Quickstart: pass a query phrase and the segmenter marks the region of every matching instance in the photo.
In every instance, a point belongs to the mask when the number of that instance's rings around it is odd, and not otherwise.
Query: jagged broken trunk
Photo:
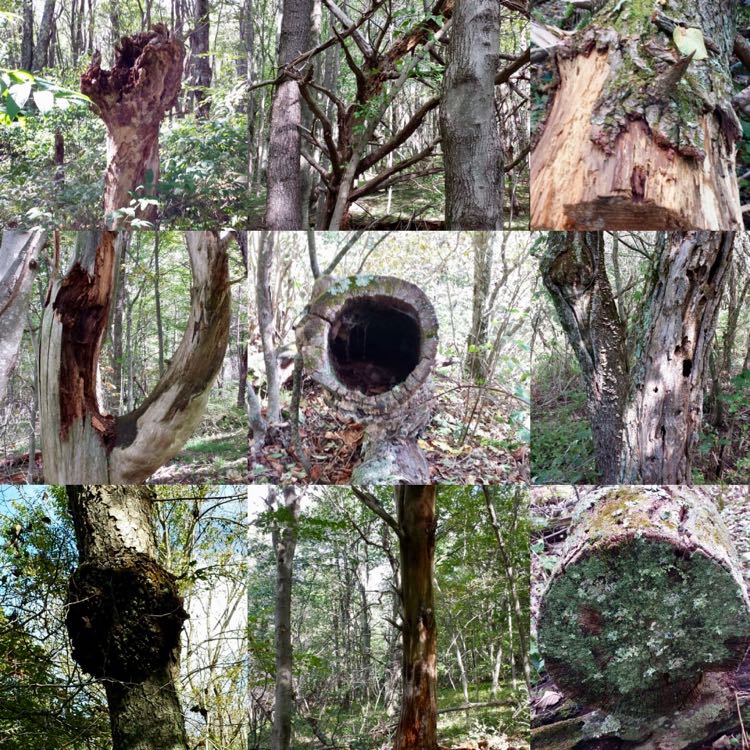
[[[115,65],[111,70],[101,69],[101,56],[97,50],[91,64],[81,77],[81,91],[91,98],[107,129],[107,164],[104,189],[104,210],[108,226],[115,229],[121,219],[111,216],[112,212],[128,206],[133,192],[139,187],[143,187],[143,195],[153,195],[159,178],[159,131],[161,122],[167,110],[174,106],[181,87],[184,52],[183,44],[171,34],[163,24],[156,24],[151,30],[124,37],[115,51]],[[155,206],[150,207],[140,215],[147,220],[155,219]]]
[[[158,563],[156,543],[151,523],[153,490],[144,486],[133,487],[67,487],[69,511],[74,525],[80,565],[70,577],[66,614],[66,625],[72,647],[72,655],[83,671],[104,683],[109,710],[113,750],[186,750],[187,743],[182,712],[176,688],[182,625],[187,617],[175,578]]]
[[[728,62],[735,36],[732,0],[608,0],[595,15],[591,24],[552,49],[554,89],[531,157],[532,193],[532,229],[736,229],[743,226],[735,170],[735,146],[742,132],[731,102],[733,91]],[[701,31],[708,47],[706,60],[681,54],[671,36],[675,25]]]
[[[352,484],[368,484],[403,482],[420,484],[429,481],[429,468],[417,445],[417,437],[431,419],[431,393],[429,378],[436,357],[438,325],[432,303],[417,286],[397,278],[377,276],[354,276],[338,279],[323,277],[316,282],[308,314],[297,328],[297,342],[308,375],[326,389],[335,408],[366,425],[361,461],[352,475]]]
[[[188,232],[185,237],[193,276],[190,313],[182,339],[164,375],[143,403],[131,413],[116,417],[103,411],[98,396],[98,364],[113,294],[116,233],[79,232],[74,262],[65,276],[51,285],[45,306],[40,337],[39,371],[41,430],[45,481],[57,483],[140,483],[149,477],[158,467],[175,455],[193,432],[203,414],[211,388],[221,366],[228,341],[230,314],[227,239],[208,232]]]
[[[542,595],[538,624],[539,647],[549,673],[559,688],[580,703],[623,715],[664,715],[689,703],[705,673],[732,670],[741,662],[750,643],[750,604],[731,540],[712,501],[686,487],[623,487],[598,489],[585,496],[576,507],[565,550]]]

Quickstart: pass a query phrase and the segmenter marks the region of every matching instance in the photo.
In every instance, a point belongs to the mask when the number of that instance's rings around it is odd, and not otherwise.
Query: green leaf
[[[54,106],[54,94],[50,91],[47,90],[43,91],[40,90],[33,92],[33,99],[41,114],[45,114],[51,110]]]
[[[694,54],[693,60],[702,60],[708,57],[702,32],[699,28],[675,26],[673,34],[673,39],[679,51],[686,56],[692,53]]]

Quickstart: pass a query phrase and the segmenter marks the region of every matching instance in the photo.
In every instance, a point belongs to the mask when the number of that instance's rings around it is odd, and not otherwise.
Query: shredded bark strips
[[[175,104],[180,91],[184,53],[183,43],[172,36],[164,24],[156,24],[151,30],[123,38],[116,50],[115,66],[110,70],[102,69],[100,52],[95,52],[90,66],[81,77],[81,91],[92,99],[97,113],[104,121],[108,132],[108,149],[109,161],[105,175],[104,211],[108,214],[129,204],[129,194],[142,185],[149,194],[153,194],[158,178],[159,127],[166,111]]]

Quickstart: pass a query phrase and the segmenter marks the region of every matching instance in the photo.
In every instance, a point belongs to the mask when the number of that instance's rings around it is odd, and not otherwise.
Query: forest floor
[[[430,465],[432,482],[447,484],[511,483],[528,481],[528,445],[522,440],[523,424],[518,404],[512,396],[488,391],[483,392],[483,405],[475,409],[477,389],[435,383],[435,415],[418,442]],[[340,416],[325,402],[321,388],[306,381],[303,391],[300,419],[300,438],[312,465],[311,478],[307,477],[305,469],[292,448],[287,424],[275,443],[265,446],[256,458],[248,481],[252,483],[295,483],[348,484],[353,470],[360,457],[365,426],[355,421]]]

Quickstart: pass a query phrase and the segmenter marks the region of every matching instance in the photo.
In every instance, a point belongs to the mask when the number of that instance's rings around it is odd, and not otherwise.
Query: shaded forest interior
[[[689,476],[683,481],[707,484],[718,482],[741,483],[750,475],[747,455],[750,360],[747,295],[750,290],[747,235],[738,234],[729,250],[712,250],[715,264],[706,265],[701,276],[699,258],[707,245],[680,244],[690,235],[670,234],[622,234],[584,235],[603,245],[579,267],[586,278],[598,278],[597,287],[609,302],[584,309],[596,311],[587,322],[599,332],[591,335],[592,346],[622,346],[621,352],[608,358],[611,365],[624,368],[619,376],[608,373],[606,383],[619,383],[621,403],[639,392],[634,385],[646,377],[653,398],[678,392],[679,384],[689,384],[690,396],[681,393],[665,404],[662,418],[669,423],[670,436],[683,435],[688,442]],[[538,483],[601,482],[603,468],[597,468],[595,450],[596,432],[611,430],[612,465],[626,459],[619,437],[637,433],[642,457],[652,448],[646,442],[650,434],[656,435],[659,418],[640,409],[640,419],[629,418],[628,406],[624,411],[625,427],[606,421],[603,411],[593,418],[587,392],[594,373],[582,374],[580,361],[574,352],[549,292],[543,293],[535,315],[533,341],[534,383],[532,391],[532,475]],[[692,278],[697,296],[685,303],[685,311],[697,310],[696,301],[712,299],[719,303],[715,313],[699,315],[700,327],[685,320],[684,341],[690,342],[685,352],[674,345],[667,354],[662,334],[668,315],[660,301],[660,289],[671,299],[687,299],[692,293],[683,281]],[[554,244],[561,234],[552,234],[540,240],[535,251],[543,269],[548,258],[564,257]],[[643,368],[643,353],[654,351],[654,367],[662,367],[661,375]],[[695,258],[696,268],[681,265],[679,258]],[[601,250],[603,265],[594,259]],[[690,355],[693,347],[700,347],[699,354]],[[662,365],[659,352],[664,354],[666,364]],[[722,269],[711,277],[710,269]]]
[[[193,282],[183,233],[138,232],[122,236],[120,262],[115,273],[113,300],[106,319],[102,321],[105,332],[100,354],[95,396],[102,414],[123,415],[141,407],[168,369],[182,339],[189,316]],[[76,233],[48,234],[38,260],[38,267],[27,310],[23,312],[23,335],[16,364],[0,404],[2,416],[2,466],[6,480],[40,482],[44,468],[40,435],[45,426],[41,424],[39,410],[41,395],[37,366],[42,315],[52,278],[58,278],[69,269],[77,240]],[[247,323],[244,283],[234,283],[230,289],[231,301],[230,342],[200,426],[177,459],[155,478],[171,483],[183,476],[215,476],[243,478],[246,467],[244,385],[244,339]],[[240,252],[235,244],[229,253],[231,279],[243,281],[245,272]]]

